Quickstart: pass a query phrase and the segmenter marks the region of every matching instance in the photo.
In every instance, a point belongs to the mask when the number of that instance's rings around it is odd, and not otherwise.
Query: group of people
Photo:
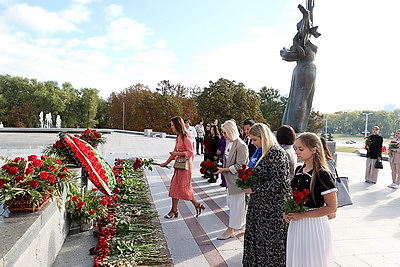
[[[366,163],[365,182],[372,184],[376,184],[379,172],[379,168],[376,167],[377,162],[382,160],[383,137],[379,135],[380,129],[378,126],[373,126],[372,130],[373,134],[367,137],[368,142],[366,143],[367,157]],[[392,183],[388,186],[389,188],[398,189],[400,188],[400,129],[395,130],[395,138],[390,142],[388,152],[388,160],[390,164],[391,169]]]
[[[243,266],[330,266],[333,262],[332,243],[328,219],[333,218],[337,208],[336,189],[333,177],[329,169],[323,146],[319,137],[313,133],[304,133],[297,137],[292,127],[285,125],[279,128],[275,136],[267,125],[249,120],[244,121],[242,138],[235,120],[228,120],[221,125],[221,135],[225,140],[224,150],[218,150],[217,157],[222,159],[222,165],[213,175],[224,174],[227,191],[227,203],[229,210],[229,219],[228,228],[216,239],[225,240],[235,236],[235,231],[241,229],[246,225],[244,239]],[[193,166],[192,162],[194,151],[193,142],[181,117],[173,117],[171,121],[171,128],[177,135],[175,147],[167,161],[159,165],[163,168],[179,156],[185,156],[190,162],[188,170],[175,169],[171,182],[169,195],[172,199],[172,206],[170,212],[164,218],[170,219],[178,216],[178,200],[187,200],[192,202],[196,211],[196,218],[206,208],[194,198],[191,181]],[[306,204],[308,208],[303,214],[295,212],[284,214],[284,207],[285,199],[291,196],[293,190],[304,190],[310,190]],[[238,177],[238,171],[245,164],[251,169],[256,179],[252,188],[242,189],[235,184]],[[246,211],[245,195],[250,195],[250,200]],[[215,126],[214,135],[219,133],[217,125],[210,125],[210,129]],[[305,163],[297,167],[297,159]],[[254,147],[251,153],[250,144]],[[296,151],[292,148],[295,143]]]

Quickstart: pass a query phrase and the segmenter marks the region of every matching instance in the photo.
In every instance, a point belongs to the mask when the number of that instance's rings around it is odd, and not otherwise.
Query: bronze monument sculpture
[[[311,35],[317,38],[321,35],[317,32],[318,26],[314,27],[313,24],[313,16],[314,0],[307,0],[306,8],[299,4],[298,7],[303,15],[303,17],[297,25],[297,32],[293,39],[293,44],[289,49],[283,48],[280,52],[282,59],[289,62],[296,61],[297,64],[293,71],[291,85],[288,102],[282,120],[282,124],[291,125],[298,134],[306,130],[312,105],[315,88],[316,68],[315,64],[313,63],[318,47],[311,43],[310,39]]]

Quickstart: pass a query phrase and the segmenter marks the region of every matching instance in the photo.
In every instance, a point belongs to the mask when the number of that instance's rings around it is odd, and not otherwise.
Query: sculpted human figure
[[[291,125],[297,133],[303,132],[306,130],[311,109],[315,89],[316,67],[313,62],[318,48],[309,40],[310,34],[317,38],[321,35],[317,31],[317,27],[312,27],[312,15],[313,1],[308,1],[307,4],[309,10],[305,9],[302,5],[298,5],[299,10],[303,13],[303,17],[297,25],[297,29],[298,31],[293,39],[293,44],[289,49],[283,48],[280,52],[282,59],[289,62],[296,61],[297,64],[293,71],[288,103],[286,107],[282,121],[282,124]]]

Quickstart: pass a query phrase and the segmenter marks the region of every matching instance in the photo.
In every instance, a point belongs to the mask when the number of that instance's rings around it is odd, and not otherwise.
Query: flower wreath
[[[86,142],[78,138],[66,133],[60,133],[60,138],[66,147],[68,147],[72,152],[73,156],[77,162],[89,174],[88,178],[101,192],[107,195],[112,195],[112,191],[116,185],[116,181],[111,166],[98,154],[97,150],[90,145]]]

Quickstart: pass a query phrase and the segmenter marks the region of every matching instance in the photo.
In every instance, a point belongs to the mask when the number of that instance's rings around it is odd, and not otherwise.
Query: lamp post
[[[328,116],[326,113],[325,118],[325,135],[327,135],[328,123]]]
[[[124,120],[125,114],[125,105],[123,101],[122,106],[122,130],[124,130],[125,124]]]
[[[363,113],[361,114],[366,115],[365,130],[364,135],[365,133],[365,137],[367,137],[368,127],[367,129],[368,125],[368,116],[374,113]]]

